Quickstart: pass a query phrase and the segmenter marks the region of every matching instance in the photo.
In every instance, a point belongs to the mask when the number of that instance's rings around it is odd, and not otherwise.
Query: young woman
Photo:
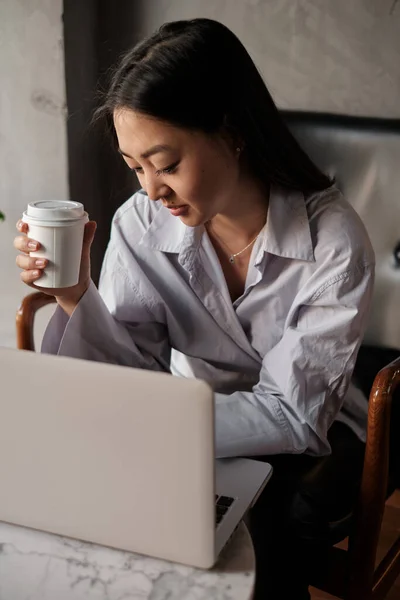
[[[129,168],[137,174],[141,189],[116,212],[98,291],[90,278],[90,248],[96,224],[87,223],[79,284],[72,289],[42,290],[55,295],[59,306],[47,330],[42,351],[207,379],[215,390],[217,455],[265,457],[275,465],[274,485],[269,485],[253,513],[252,528],[260,569],[257,579],[258,594],[268,590],[271,597],[307,598],[308,566],[326,542],[324,526],[339,505],[321,501],[321,488],[310,492],[303,476],[321,457],[330,453],[338,437],[347,443],[340,480],[330,479],[340,491],[342,513],[351,506],[362,457],[367,407],[366,400],[350,381],[367,316],[373,283],[374,256],[363,224],[329,178],[314,165],[287,130],[256,67],[240,41],[223,24],[205,19],[168,23],[125,55],[114,73],[108,93],[96,117],[104,117],[112,129],[117,148]],[[27,254],[33,241],[22,234],[14,243],[22,253],[17,258],[24,282],[40,290],[41,269]],[[27,225],[18,222],[20,232],[28,234]]]

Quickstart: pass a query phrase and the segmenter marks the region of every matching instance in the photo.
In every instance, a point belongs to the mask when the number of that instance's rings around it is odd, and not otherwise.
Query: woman
[[[54,291],[59,306],[45,334],[42,351],[169,372],[178,375],[206,379],[215,389],[217,455],[267,457],[275,466],[275,484],[268,487],[253,513],[252,528],[259,562],[267,560],[268,580],[264,581],[261,568],[257,581],[259,595],[268,590],[271,597],[307,597],[308,563],[326,541],[316,523],[321,521],[321,502],[308,501],[306,513],[300,513],[299,476],[335,446],[335,434],[348,441],[345,472],[349,480],[339,482],[348,508],[359,472],[365,434],[366,399],[349,383],[364,330],[373,285],[374,257],[364,226],[333,184],[308,158],[286,128],[256,67],[238,39],[222,24],[206,19],[169,23],[125,55],[115,72],[108,92],[97,114],[110,124],[119,153],[138,178],[141,189],[116,212],[98,291],[90,279],[90,247],[96,227],[91,221],[86,228],[79,285]],[[20,235],[14,244],[22,253],[17,260],[24,282],[40,290],[41,269],[28,254],[28,238]],[[21,233],[29,233],[26,224],[18,223]],[[318,503],[318,518],[313,512]]]

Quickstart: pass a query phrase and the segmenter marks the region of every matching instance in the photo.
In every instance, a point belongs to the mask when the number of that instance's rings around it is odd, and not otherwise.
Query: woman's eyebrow
[[[145,159],[155,154],[172,150],[171,146],[160,144],[153,146],[141,154],[141,158]],[[133,159],[134,158],[120,148],[118,148],[118,152],[123,155],[129,158]]]

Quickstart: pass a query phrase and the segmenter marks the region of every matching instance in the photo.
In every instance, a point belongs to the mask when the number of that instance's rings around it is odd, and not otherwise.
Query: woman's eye
[[[171,165],[163,169],[157,170],[156,173],[157,176],[164,174],[171,174],[175,172],[179,163],[179,160]],[[141,167],[131,167],[131,170],[137,174],[142,174],[143,172],[143,168]]]
[[[156,171],[156,175],[167,174],[171,174],[175,172],[179,163],[179,161],[176,162],[163,169]]]

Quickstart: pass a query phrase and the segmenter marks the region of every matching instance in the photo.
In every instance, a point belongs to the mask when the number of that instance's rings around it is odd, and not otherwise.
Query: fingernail
[[[34,270],[32,273],[33,276],[35,277],[40,275],[41,274],[39,270]]]
[[[41,259],[35,261],[35,265],[39,267],[44,267],[45,265],[45,260]]]
[[[31,250],[35,250],[37,248],[37,244],[34,242],[30,241],[28,244],[28,248],[33,249]]]

